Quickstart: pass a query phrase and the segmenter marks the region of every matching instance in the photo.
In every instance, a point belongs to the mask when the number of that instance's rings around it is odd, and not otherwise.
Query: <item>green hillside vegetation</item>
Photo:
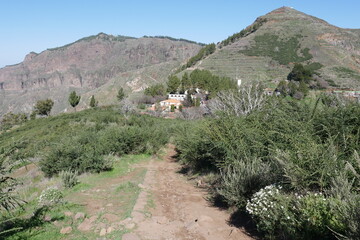
[[[318,70],[323,66],[318,63],[312,63],[308,65],[303,65],[300,63],[296,63],[290,73],[288,74],[287,79],[290,82],[286,82],[285,80],[280,81],[276,89],[284,96],[290,96],[295,98],[300,99],[304,98],[308,93],[311,88],[315,90],[324,88],[321,82],[317,81],[316,78],[318,74],[316,70]]]
[[[249,49],[239,51],[242,53],[249,56],[267,56],[279,62],[280,64],[285,65],[296,62],[303,62],[312,59],[312,55],[309,53],[309,49],[307,48],[302,49],[300,46],[299,40],[302,37],[299,35],[292,37],[289,39],[282,39],[277,35],[272,35],[267,33],[267,34],[257,36],[256,35],[254,39],[256,44]],[[302,54],[299,56],[298,51]]]
[[[267,22],[267,19],[265,18],[258,18],[253,24],[239,32],[240,33],[236,33],[224,40],[220,43],[220,47],[223,47],[235,42],[241,38],[245,37],[250,34],[256,32],[263,24]]]
[[[187,40],[161,36],[140,38],[138,42],[126,41],[129,37],[108,35],[101,33],[49,51],[64,50],[77,42],[99,40],[127,42],[130,62],[120,48],[101,58],[110,59],[108,65],[92,69],[99,61],[94,58],[82,71],[88,82],[98,86],[90,91],[78,89],[79,95],[66,86],[54,95],[54,100],[38,100],[30,120],[24,113],[9,113],[4,115],[0,123],[0,239],[59,239],[59,226],[53,223],[62,221],[75,226],[71,239],[95,239],[94,235],[79,232],[76,228],[79,223],[64,214],[66,210],[79,211],[85,206],[62,199],[77,199],[77,194],[89,189],[96,190],[101,180],[106,181],[115,177],[130,179],[117,185],[108,195],[122,203],[117,207],[122,220],[129,217],[140,190],[139,184],[144,180],[146,169],[132,169],[131,164],[149,160],[160,153],[162,148],[170,142],[176,145],[177,159],[183,166],[183,170],[192,178],[203,180],[210,194],[209,201],[216,206],[227,208],[232,215],[228,223],[241,227],[244,222],[255,225],[260,239],[275,240],[334,240],[338,239],[353,240],[360,239],[360,102],[314,91],[329,86],[355,88],[359,86],[360,74],[358,67],[358,32],[334,27],[320,20],[285,6],[257,19],[255,23],[217,44],[209,44],[200,49],[200,44]],[[179,112],[171,105],[171,116],[179,116],[189,120],[159,118],[136,113],[129,98],[139,102],[138,108],[145,111],[146,105],[165,99],[168,93],[186,93],[190,93]],[[22,182],[13,178],[14,170],[34,164],[39,173]],[[64,108],[58,103],[71,96],[65,106],[88,108],[89,103],[91,108],[83,111],[50,116]],[[279,96],[264,95],[264,87],[270,86],[280,92]],[[207,107],[202,109],[200,98],[191,99],[198,88],[202,99],[205,95]],[[19,106],[27,100],[20,95],[11,106]],[[125,230],[120,230],[108,236],[112,239],[121,237]],[[233,77],[241,78],[245,86],[238,87]],[[154,113],[158,117],[162,111],[157,103]],[[152,38],[168,39],[177,42],[156,41]],[[155,44],[159,53],[152,56]],[[51,215],[51,221],[45,221],[46,215]],[[99,102],[103,105],[118,104],[99,108]],[[37,95],[40,91],[27,91]],[[142,95],[143,86],[148,86]],[[80,74],[80,69],[72,69]],[[48,188],[55,185],[63,187]]]
[[[315,65],[319,78],[322,82],[327,81],[323,86],[358,88],[359,56],[358,30],[342,29],[331,25],[322,20],[288,7],[282,7],[258,18],[252,25],[233,35],[218,44],[215,52],[199,61],[194,65],[196,68],[208,70],[217,75],[243,79],[242,83],[250,83],[254,81],[261,81],[267,87],[273,87],[286,78],[291,70],[294,63],[311,64],[321,64],[321,68]],[[354,72],[342,71],[343,67]]]
[[[193,66],[198,62],[208,56],[215,52],[216,48],[216,45],[213,43],[205,46],[194,56],[189,59],[185,65],[181,66],[179,70],[177,72],[183,71],[184,70]]]
[[[197,69],[190,73],[190,76],[191,88],[199,88],[201,89],[209,92],[209,98],[211,98],[215,97],[217,93],[221,91],[230,89],[234,89],[237,87],[237,83],[234,80],[227,77],[220,77],[213,74],[210,71],[206,70],[201,70]],[[184,76],[183,77],[182,82],[184,82]]]
[[[109,108],[102,109],[90,109],[74,114],[64,114],[57,116],[32,120],[12,130],[4,132],[0,135],[0,154],[10,153],[5,155],[9,160],[15,161],[37,157],[42,159],[40,163],[42,170],[49,176],[56,174],[63,170],[76,170],[80,172],[97,172],[111,168],[105,160],[104,156],[111,154],[121,155],[135,153],[154,153],[167,142],[171,134],[174,130],[171,126],[175,122],[143,116],[132,115],[130,118],[126,118],[118,113],[115,109]],[[161,122],[161,127],[157,124]]]
[[[103,173],[98,176],[114,176],[114,172],[124,174],[128,172],[129,162],[120,163],[119,161],[129,155],[148,154],[146,156],[157,153],[169,140],[174,134],[179,126],[186,122],[178,120],[169,120],[134,114],[125,116],[119,113],[116,107],[109,107],[105,108],[93,108],[76,113],[64,114],[31,120],[17,122],[17,126],[2,132],[0,136],[0,170],[1,174],[0,195],[0,237],[12,235],[28,239],[34,231],[42,236],[42,231],[38,231],[40,226],[48,226],[42,219],[45,214],[62,214],[65,208],[75,208],[71,204],[59,205],[44,208],[37,203],[39,195],[42,189],[38,187],[39,178],[31,180],[35,181],[29,190],[33,189],[31,194],[18,196],[13,192],[17,184],[8,175],[11,168],[17,168],[35,161],[45,175],[51,177],[50,182],[57,181],[59,175],[64,176],[63,171],[82,173]],[[130,212],[140,190],[129,189],[134,193],[133,200],[126,200],[123,195],[118,197],[128,204]],[[72,191],[63,190],[59,189],[50,194],[60,198],[64,195],[71,195]],[[67,183],[74,183],[66,186],[74,186],[77,190],[76,179],[76,174],[73,179],[67,177]],[[84,183],[95,177],[82,178],[78,191],[85,187]],[[50,224],[50,232],[58,234],[59,229]],[[121,188],[116,194],[120,194],[127,189]],[[23,209],[17,208],[18,204],[23,205]],[[129,217],[129,212],[122,217]],[[4,232],[13,229],[9,234]],[[22,199],[29,202],[25,204]],[[33,218],[28,218],[29,213]],[[9,205],[8,209],[3,207]]]
[[[358,153],[360,139],[359,124],[360,104],[353,102],[347,102],[325,95],[317,99],[301,101],[285,98],[268,98],[262,107],[245,116],[238,117],[223,113],[219,113],[216,118],[209,118],[189,128],[183,128],[176,142],[179,158],[193,173],[203,175],[209,182],[209,186],[213,186],[214,199],[221,200],[229,206],[236,206],[238,210],[234,217],[242,213],[249,214],[265,239],[337,239],[338,233],[350,239],[358,239],[360,235],[360,203],[359,189],[360,185],[360,159]],[[239,98],[238,107],[243,103]]]
[[[215,97],[218,92],[225,90],[231,89],[235,89],[237,86],[236,82],[232,79],[227,77],[220,77],[213,74],[207,70],[201,70],[197,69],[188,74],[187,72],[183,74],[182,78],[180,79],[175,75],[170,75],[166,84],[167,88],[162,84],[156,84],[149,87],[144,90],[144,94],[152,97],[159,96],[164,96],[168,93],[184,93],[186,90],[194,91],[194,89],[198,88],[209,93],[209,98]]]
[[[144,92],[145,95],[154,97],[157,96],[165,96],[166,94],[166,89],[164,85],[162,84],[157,84],[153,85],[145,89]]]
[[[0,131],[7,130],[16,125],[19,125],[27,121],[28,119],[26,114],[22,113],[15,114],[11,112],[9,112],[3,116],[0,122]]]
[[[360,81],[360,74],[355,71],[348,68],[342,67],[335,67],[334,69],[338,77],[352,78],[358,81]]]
[[[190,172],[205,178],[215,199],[239,210],[233,214],[247,213],[265,239],[333,239],[342,235],[354,240],[360,236],[360,204],[359,194],[360,182],[360,159],[357,151],[360,147],[359,118],[359,103],[336,98],[330,95],[323,95],[316,99],[310,98],[300,101],[284,97],[267,97],[263,103],[245,115],[235,116],[230,112],[217,112],[211,117],[196,121],[188,121],[164,119],[134,114],[122,115],[114,107],[102,108],[94,108],[76,113],[53,116],[28,121],[1,133],[0,140],[1,171],[7,176],[5,170],[9,165],[17,167],[27,164],[29,159],[36,161],[46,176],[52,176],[53,181],[64,175],[61,171],[101,173],[98,177],[112,175],[114,171],[126,172],[121,159],[130,154],[154,154],[174,136],[179,159]],[[52,226],[41,221],[31,225],[27,214],[40,210],[36,206],[36,197],[27,204],[23,205],[25,210],[17,209],[12,216],[17,216],[21,221],[12,221],[4,225],[4,221],[11,217],[3,207],[0,232],[19,227],[23,227],[6,236],[25,236],[35,229]],[[83,179],[70,190],[54,190],[54,196],[62,197],[90,187],[91,183]],[[235,94],[236,104],[226,106],[243,108],[250,103],[249,98],[237,96],[241,91],[233,91],[228,94]],[[72,209],[77,206],[57,205],[41,210],[62,217],[64,207]],[[136,185],[123,185],[119,191],[133,191],[132,199],[137,197]],[[11,202],[11,196],[17,196],[11,191],[1,196]],[[198,70],[191,74],[206,77],[208,73]],[[53,226],[49,231],[55,234],[59,230]],[[248,97],[253,98],[256,91],[254,88]],[[139,172],[136,178],[140,180],[144,173]],[[96,175],[89,175],[89,179],[96,178]],[[44,214],[33,215],[42,218]],[[39,194],[39,190],[32,190]],[[5,185],[1,185],[3,191]]]

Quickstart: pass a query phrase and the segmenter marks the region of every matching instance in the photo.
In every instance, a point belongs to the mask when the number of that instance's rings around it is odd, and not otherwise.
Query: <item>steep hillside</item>
[[[70,91],[75,90],[83,95],[80,103],[81,107],[88,105],[89,98],[93,94],[105,104],[114,103],[117,89],[121,86],[130,92],[140,91],[152,83],[165,81],[169,73],[182,62],[196,54],[202,46],[188,41],[168,38],[152,38],[146,37],[137,39],[128,37],[107,35],[102,33],[95,36],[86,37],[75,42],[58,48],[49,49],[38,54],[33,52],[28,54],[22,63],[0,69],[0,116],[9,111],[18,111],[29,112],[36,101],[40,99],[51,98],[55,101],[54,112],[64,111],[68,107],[67,98]]]
[[[280,79],[286,79],[287,74],[291,71],[294,62],[302,62],[303,64],[320,63],[312,66],[323,66],[318,71],[323,79],[328,81],[329,85],[338,85],[344,87],[349,87],[360,88],[360,30],[347,29],[343,29],[333,26],[322,20],[308,15],[288,7],[282,7],[258,18],[254,23],[245,29],[218,44],[215,52],[197,63],[192,67],[203,69],[207,69],[217,74],[228,76],[234,78],[240,78],[245,82],[257,80],[265,81],[270,85],[275,85]]]

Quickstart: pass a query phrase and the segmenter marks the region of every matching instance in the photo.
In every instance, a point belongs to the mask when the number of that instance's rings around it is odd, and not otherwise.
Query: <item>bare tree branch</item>
[[[238,116],[247,115],[253,111],[260,108],[264,105],[266,96],[265,95],[262,87],[260,83],[254,83],[254,84],[236,89],[236,90],[223,91],[218,93],[216,98],[210,101],[209,105],[210,113],[215,114],[218,112],[222,112],[229,115],[233,115]]]

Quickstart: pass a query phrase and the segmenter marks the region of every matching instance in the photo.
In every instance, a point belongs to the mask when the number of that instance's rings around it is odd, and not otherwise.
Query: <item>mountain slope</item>
[[[51,98],[55,101],[54,112],[60,112],[68,107],[67,98],[70,91],[74,90],[84,95],[79,105],[88,106],[88,95],[95,93],[97,98],[102,100],[108,104],[114,102],[117,89],[121,86],[130,91],[140,91],[154,82],[163,82],[171,71],[185,60],[198,52],[201,46],[195,43],[165,38],[134,38],[119,36],[114,36],[101,33],[95,36],[86,37],[75,42],[58,48],[49,49],[38,54],[32,52],[26,56],[22,63],[0,69],[0,116],[9,111],[18,111],[29,112],[36,101],[40,99]],[[109,89],[104,93],[103,88]]]
[[[324,65],[318,71],[323,79],[328,81],[331,85],[335,84],[344,87],[352,87],[356,88],[360,87],[360,29],[343,29],[333,26],[322,20],[308,15],[288,7],[282,7],[258,18],[254,23],[239,33],[232,36],[218,44],[215,52],[195,65],[194,68],[207,69],[217,74],[228,76],[234,78],[240,78],[245,82],[250,82],[256,80],[264,81],[273,86],[282,79],[286,79],[287,74],[291,71],[294,62],[299,62],[306,64],[316,63],[311,66],[319,66]]]

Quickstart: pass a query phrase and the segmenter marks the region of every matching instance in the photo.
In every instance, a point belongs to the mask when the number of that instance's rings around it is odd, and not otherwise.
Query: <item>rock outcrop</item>
[[[95,36],[86,37],[75,42],[58,48],[48,49],[38,54],[33,52],[27,55],[22,63],[5,67],[0,70],[0,116],[9,111],[22,111],[27,112],[31,111],[33,105],[38,99],[51,98],[55,101],[54,112],[60,112],[67,108],[68,93],[73,90],[84,96],[82,100],[83,107],[88,106],[86,93],[94,94],[105,103],[111,103],[111,98],[116,93],[116,88],[121,86],[127,88],[127,82],[136,82],[135,86],[126,90],[142,89],[154,82],[163,82],[171,71],[181,63],[198,52],[201,46],[195,43],[165,38],[134,38],[119,36],[114,36],[101,33]],[[100,89],[105,86],[106,90]]]

